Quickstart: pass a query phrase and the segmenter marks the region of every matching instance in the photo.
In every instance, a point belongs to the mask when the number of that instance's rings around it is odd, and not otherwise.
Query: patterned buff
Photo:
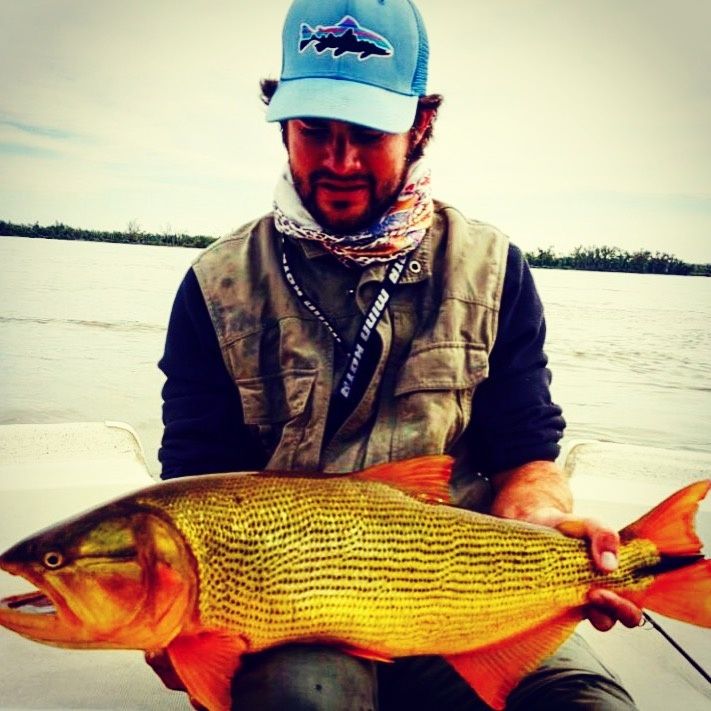
[[[274,214],[276,227],[281,233],[295,238],[317,241],[345,264],[366,266],[375,263],[385,263],[412,251],[419,245],[432,222],[433,214],[433,204],[431,196],[430,173],[420,160],[410,166],[404,187],[392,206],[372,229],[351,235],[334,235],[324,231],[314,220],[302,203],[294,187],[290,170],[288,166],[280,178],[275,191]]]

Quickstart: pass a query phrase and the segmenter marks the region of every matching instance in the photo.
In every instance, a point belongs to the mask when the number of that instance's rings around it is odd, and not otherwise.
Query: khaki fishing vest
[[[422,243],[414,253],[378,325],[382,351],[370,383],[358,405],[324,447],[324,431],[329,400],[336,384],[334,369],[336,342],[325,326],[304,307],[285,280],[281,263],[281,239],[268,215],[217,241],[201,254],[193,266],[215,328],[225,363],[238,391],[246,424],[253,427],[271,456],[268,468],[349,472],[380,462],[449,451],[469,423],[472,397],[477,385],[488,376],[488,357],[495,339],[508,250],[508,238],[490,226],[467,220],[455,209],[435,202],[435,220]],[[386,272],[383,264],[364,268],[355,291],[355,302],[361,314],[367,311]],[[331,313],[328,304],[321,304],[334,323],[351,323],[363,317],[356,313]],[[309,293],[319,295],[319,285],[298,282]]]

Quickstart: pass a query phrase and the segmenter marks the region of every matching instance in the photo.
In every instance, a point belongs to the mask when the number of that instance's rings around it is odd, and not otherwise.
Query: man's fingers
[[[587,616],[590,622],[593,626],[596,629],[603,632],[610,630],[615,624],[615,620],[607,614],[601,611],[600,609],[590,605],[587,609]]]
[[[606,528],[596,522],[591,522],[591,527],[589,531],[593,559],[596,566],[602,573],[610,573],[617,569],[618,565],[617,555],[619,550],[619,536],[617,532]]]
[[[618,557],[620,542],[618,533],[593,518],[580,518],[574,514],[562,512],[552,508],[541,508],[532,513],[525,519],[533,523],[555,527],[567,536],[588,540],[594,567],[601,573],[609,574],[616,570],[619,564]],[[600,588],[590,591],[585,612],[592,625],[600,631],[608,631],[618,622],[627,627],[638,626],[642,618],[642,612],[636,605],[610,590]]]
[[[596,568],[603,573],[610,573],[617,569],[618,565],[619,537],[618,533],[592,518],[578,518],[571,514],[566,514],[554,526],[563,533],[569,536],[579,538],[585,538],[589,540],[592,557]]]
[[[589,592],[587,615],[594,627],[602,631],[607,631],[618,621],[625,626],[631,628],[638,626],[642,618],[642,611],[633,603],[621,597],[612,591],[603,589],[595,589]]]

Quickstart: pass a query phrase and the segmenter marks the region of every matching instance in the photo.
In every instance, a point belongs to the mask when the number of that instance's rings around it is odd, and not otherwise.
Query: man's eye
[[[306,136],[316,138],[325,138],[328,134],[328,129],[323,126],[306,124],[302,124],[300,128],[301,133]]]
[[[383,138],[385,134],[383,132],[370,130],[364,130],[362,131],[358,131],[353,134],[353,138],[355,142],[362,144],[368,144],[375,143],[379,141]]]

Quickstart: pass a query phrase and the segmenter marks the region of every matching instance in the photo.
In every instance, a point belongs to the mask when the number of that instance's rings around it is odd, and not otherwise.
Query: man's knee
[[[539,709],[549,711],[569,709],[594,709],[598,711],[636,711],[636,705],[615,674],[606,667],[597,657],[587,643],[579,635],[573,635],[553,656],[548,659],[535,671],[524,679],[509,697],[507,706],[508,710],[535,711]]]
[[[377,693],[374,668],[372,663],[357,659],[331,648],[312,645],[288,645],[245,657],[242,666],[234,678],[232,685],[233,708],[243,711],[257,710],[269,711],[375,711]]]

